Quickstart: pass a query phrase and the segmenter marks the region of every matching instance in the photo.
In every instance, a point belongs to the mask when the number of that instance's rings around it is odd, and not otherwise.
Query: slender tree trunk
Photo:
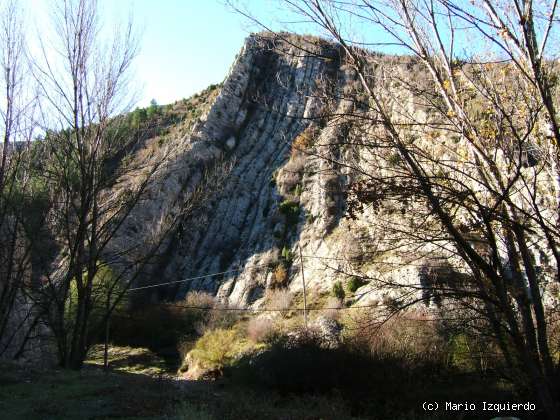
[[[106,314],[105,327],[104,348],[104,352],[103,363],[105,371],[108,372],[109,368],[108,357],[109,342],[110,330],[110,317],[109,313],[110,307],[110,294],[108,294],[106,305]]]

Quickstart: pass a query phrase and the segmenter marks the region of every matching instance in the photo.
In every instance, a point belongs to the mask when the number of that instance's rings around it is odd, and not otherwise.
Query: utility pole
[[[306,292],[306,288],[304,274],[303,256],[302,253],[301,247],[298,243],[299,252],[300,256],[300,263],[302,279],[303,289],[303,301],[304,309],[303,307],[304,317],[304,323],[305,329],[306,331],[308,327],[307,312]]]

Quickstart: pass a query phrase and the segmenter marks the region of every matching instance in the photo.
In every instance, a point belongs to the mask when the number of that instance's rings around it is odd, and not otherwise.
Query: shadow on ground
[[[76,419],[129,418],[161,418],[169,414],[170,408],[179,403],[177,387],[172,380],[156,378],[146,374],[115,372],[105,373],[100,367],[86,366],[80,371],[73,371],[58,369],[42,370],[32,369],[10,364],[2,364],[0,375],[0,417],[8,419]]]

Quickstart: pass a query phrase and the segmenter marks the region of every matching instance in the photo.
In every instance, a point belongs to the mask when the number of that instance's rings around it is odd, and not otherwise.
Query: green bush
[[[147,109],[147,119],[151,119],[158,115],[161,115],[162,111],[162,107],[160,107],[157,103],[155,99],[151,99],[150,105]]]
[[[111,306],[117,304],[111,316],[115,319],[122,317],[126,310],[128,303],[126,298],[122,298],[116,302],[123,290],[123,287],[119,279],[115,278],[114,274],[108,266],[100,266],[92,281],[91,304],[89,319],[90,340],[94,342],[100,339],[93,334],[98,334],[104,331],[104,323],[107,310],[107,302]],[[77,315],[78,305],[78,291],[75,278],[73,278],[70,283],[68,295],[65,304],[65,323],[69,326],[74,324]],[[88,275],[84,272],[82,281],[87,282]]]
[[[289,248],[285,246],[282,248],[281,255],[281,256],[287,266],[291,265],[291,264],[293,260],[293,254]]]
[[[338,281],[334,283],[332,289],[332,295],[342,301],[345,297],[345,292],[341,282],[339,281]]]
[[[298,203],[290,200],[285,200],[280,204],[279,209],[280,213],[286,217],[286,222],[290,225],[294,225],[298,223],[300,212],[300,207]]]
[[[398,153],[394,153],[389,156],[387,160],[388,164],[393,167],[398,166],[401,162],[402,161],[401,157]]]
[[[148,111],[144,108],[136,108],[135,110],[128,115],[129,119],[129,122],[130,126],[136,129],[148,119],[147,112]]]
[[[359,288],[365,284],[368,283],[363,280],[363,279],[353,276],[355,277],[350,278],[347,283],[347,290],[351,293],[355,293],[357,290]]]
[[[230,364],[250,349],[252,345],[249,341],[241,337],[236,329],[228,329],[218,328],[206,332],[196,343],[191,353],[192,358],[198,361],[203,368],[213,370],[221,370]]]

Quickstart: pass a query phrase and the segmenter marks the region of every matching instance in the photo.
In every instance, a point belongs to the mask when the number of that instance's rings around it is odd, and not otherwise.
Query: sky
[[[131,14],[138,33],[140,49],[135,64],[134,83],[137,101],[135,105],[146,107],[153,98],[160,104],[167,104],[194,94],[213,84],[222,82],[247,36],[251,33],[263,29],[226,5],[226,0],[98,0],[101,22],[105,23],[105,35],[110,36],[116,22],[126,22]],[[309,24],[301,23],[301,16],[288,13],[279,0],[231,0],[274,30],[288,29],[303,33],[325,35]],[[337,20],[347,36],[362,43],[390,41],[387,35],[378,29],[345,15]],[[50,6],[60,0],[17,0],[30,18],[30,23],[40,35],[47,27]],[[405,49],[388,48],[385,52],[398,53],[408,53]],[[454,41],[467,47],[468,42]],[[373,47],[378,50],[383,47]]]
[[[225,4],[225,0],[98,0],[100,19],[103,24],[104,35],[109,35],[116,22],[126,23],[131,15],[139,37],[139,52],[135,61],[133,78],[138,100],[136,105],[144,107],[154,98],[158,104],[167,104],[194,94],[213,84],[222,82],[247,36],[252,32],[259,30],[257,26]],[[49,6],[54,0],[18,0],[26,15],[27,25],[31,31],[42,33],[47,26],[49,18]],[[241,0],[241,5],[263,20],[273,21],[278,6],[272,0]]]
[[[129,11],[133,11],[134,21],[141,30],[141,50],[136,63],[136,73],[141,92],[139,104],[146,107],[153,98],[160,105],[190,96],[212,84],[222,82],[247,36],[252,32],[264,29],[225,4],[225,0],[99,0],[102,11],[109,18],[117,16],[126,18]],[[317,28],[303,22],[301,17],[291,13],[278,0],[234,0],[236,5],[254,16],[273,30],[289,30],[304,33],[317,33]]]
[[[190,96],[213,84],[222,82],[247,36],[251,33],[263,29],[225,4],[226,0],[98,0],[100,18],[106,35],[110,36],[116,22],[126,22],[131,15],[138,33],[140,49],[134,65],[134,85],[137,101],[135,105],[145,107],[154,98],[158,104],[167,104]],[[312,26],[301,22],[301,17],[291,14],[275,0],[234,0],[238,6],[244,9],[274,30],[289,29],[304,33],[317,33]],[[49,7],[58,0],[18,0],[30,18],[30,24],[39,34],[48,27]],[[377,39],[379,34],[371,34]]]
[[[140,51],[135,64],[135,73],[139,91],[139,106],[147,106],[153,98],[159,104],[166,104],[192,95],[213,84],[223,81],[242,46],[245,38],[252,32],[262,29],[231,8],[222,0],[99,0],[102,15],[108,22],[112,19],[120,19],[126,21],[131,11],[134,22],[140,34]],[[279,12],[277,4],[269,0],[246,0],[239,5],[264,21],[269,22],[274,29],[280,29],[279,25],[274,23]]]
[[[135,73],[140,92],[139,105],[146,106],[153,98],[160,104],[164,104],[188,97],[214,83],[222,82],[248,34],[256,28],[249,26],[247,20],[216,0],[101,0],[102,13],[127,17],[128,11],[132,9],[134,21],[140,33],[140,51],[135,64]],[[263,10],[264,1],[252,1],[260,13]]]

